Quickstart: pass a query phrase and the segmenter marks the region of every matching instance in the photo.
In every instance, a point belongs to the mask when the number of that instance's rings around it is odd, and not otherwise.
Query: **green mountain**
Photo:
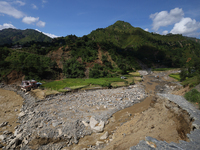
[[[111,42],[116,45],[122,47],[120,48],[125,48],[130,47],[134,48],[138,47],[142,45],[154,45],[152,46],[159,45],[160,43],[165,44],[172,43],[174,42],[186,40],[186,38],[180,35],[168,35],[168,36],[151,33],[147,32],[142,29],[138,27],[136,28],[132,26],[128,23],[123,21],[117,21],[116,23],[106,28],[101,28],[93,31],[87,36],[98,42]]]
[[[188,38],[178,34],[174,35],[173,34],[161,35],[147,32],[140,28],[137,28],[126,22],[122,21],[117,21],[116,23],[106,28],[100,28],[93,31],[89,34],[82,37],[78,37],[74,35],[69,35],[65,37],[53,38],[51,44],[45,41],[41,42],[37,42],[37,35],[44,35],[34,30],[27,30],[27,32],[37,33],[28,35],[21,39],[24,43],[24,44],[20,50],[11,48],[11,46],[4,47],[0,47],[0,80],[6,80],[6,77],[13,69],[23,73],[28,78],[42,79],[46,78],[53,79],[65,77],[69,78],[88,77],[110,77],[122,74],[127,74],[127,73],[141,68],[140,64],[145,64],[148,68],[167,67],[172,67],[187,68],[191,72],[200,72],[200,45],[197,39]],[[20,34],[12,37],[10,43],[16,43],[18,36],[23,35],[21,31]],[[27,38],[33,42],[25,43],[25,42]],[[18,32],[18,30],[9,29],[4,31],[13,30],[13,32]],[[0,38],[3,38],[2,34]]]
[[[51,42],[52,39],[51,38],[47,36],[42,33],[32,29],[21,30],[17,29],[13,29],[9,28],[11,29],[4,29],[0,31],[0,45],[9,44],[17,44],[17,43],[21,44],[25,44],[25,43],[34,41],[35,42]]]
[[[147,32],[140,28],[132,27],[129,23],[122,21],[117,21],[116,23],[106,28],[102,28],[93,31],[87,36],[96,42],[111,43],[121,49],[124,53],[128,53],[134,57],[140,60],[144,63],[149,65],[150,68],[154,64],[158,64],[170,67],[179,67],[183,65],[190,56],[189,54],[195,53],[197,54],[200,48],[200,44],[199,44],[198,40],[194,40],[190,38],[185,37],[179,34],[173,35],[175,34],[161,35]]]

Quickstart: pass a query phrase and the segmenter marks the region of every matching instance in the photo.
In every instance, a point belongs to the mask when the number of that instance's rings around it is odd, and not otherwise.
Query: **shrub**
[[[180,81],[184,81],[186,79],[187,75],[187,70],[185,69],[181,69],[180,77]]]
[[[110,82],[106,82],[102,84],[102,87],[106,87],[111,88],[112,86]]]
[[[199,105],[200,108],[200,92],[199,92],[195,89],[190,90],[192,91],[187,92],[184,96],[187,100],[193,102],[197,102]]]
[[[92,78],[99,78],[100,76],[100,71],[97,69],[91,69],[89,73],[89,77]]]
[[[128,85],[128,81],[124,81],[125,85]]]
[[[130,84],[130,85],[134,85],[135,83],[134,78],[131,83]]]

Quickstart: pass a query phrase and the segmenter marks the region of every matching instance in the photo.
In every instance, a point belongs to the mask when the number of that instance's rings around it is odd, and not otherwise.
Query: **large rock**
[[[0,135],[0,140],[2,140],[6,139],[6,135]]]
[[[20,118],[26,115],[25,112],[23,112],[23,111],[19,113],[18,118]]]
[[[102,140],[104,140],[108,138],[108,131],[107,131],[99,138]]]
[[[103,132],[105,123],[103,122],[105,121],[101,121],[99,122],[93,117],[91,117],[90,120],[90,126],[93,131],[99,133],[99,132]]]

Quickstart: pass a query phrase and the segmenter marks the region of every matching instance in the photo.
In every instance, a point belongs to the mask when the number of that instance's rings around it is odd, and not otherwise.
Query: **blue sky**
[[[100,28],[104,28],[115,23],[116,21],[120,20],[128,22],[135,27],[139,27],[150,32],[156,32],[160,34],[174,33],[175,34],[182,34],[188,36],[200,38],[200,0],[0,0],[0,30],[5,28],[30,29],[35,29],[44,33],[52,37],[65,36],[72,34],[80,37],[89,34],[93,30]]]

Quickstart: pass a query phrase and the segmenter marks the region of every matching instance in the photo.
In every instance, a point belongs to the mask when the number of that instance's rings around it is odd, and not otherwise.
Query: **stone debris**
[[[0,127],[3,127],[8,125],[8,122],[4,122],[0,124]]]
[[[82,121],[82,122],[86,127],[90,125],[85,121]]]
[[[103,132],[105,123],[103,122],[105,121],[100,120],[100,122],[98,121],[93,117],[91,117],[90,120],[90,126],[93,131],[99,133],[99,132]]]
[[[142,70],[137,71],[141,74],[139,75],[144,75],[142,76],[147,75],[149,74],[148,71]]]
[[[100,138],[100,140],[104,140],[108,138],[108,131],[106,131]]]
[[[32,149],[29,145],[33,140],[37,140],[37,138],[49,139],[49,141],[43,145],[39,144],[40,149],[57,149],[66,145],[69,146],[74,143],[78,143],[79,139],[84,136],[89,135],[95,132],[99,133],[104,131],[104,127],[110,117],[116,112],[127,107],[129,107],[143,100],[146,96],[142,83],[137,85],[132,85],[128,87],[125,87],[113,89],[104,89],[88,91],[80,91],[73,93],[60,94],[49,96],[43,100],[37,99],[30,95],[32,93],[26,94],[24,92],[18,91],[16,87],[8,86],[4,86],[4,89],[11,90],[16,92],[24,98],[24,102],[19,114],[18,115],[18,121],[20,124],[15,128],[15,132],[7,135],[4,134],[0,136],[7,149],[13,149],[17,147],[24,149]],[[105,135],[101,138],[106,138],[107,134],[106,132]],[[53,142],[58,140],[61,142]]]
[[[2,141],[6,139],[6,135],[0,135],[0,140]]]
[[[94,132],[103,132],[105,122],[116,112],[127,107],[129,107],[143,100],[147,96],[141,83],[127,87],[113,89],[109,89],[89,91],[81,91],[74,93],[60,94],[49,96],[43,100],[37,99],[30,95],[32,93],[26,94],[20,91],[15,87],[0,84],[0,88],[3,88],[7,90],[11,90],[16,92],[24,98],[24,103],[18,116],[18,121],[20,124],[15,129],[14,134],[8,131],[4,132],[0,137],[1,143],[8,146],[4,149],[32,149],[29,144],[34,140],[37,140],[37,137],[41,143],[41,139],[47,140],[40,144],[38,149],[61,149],[65,146],[69,146],[75,143],[77,144],[80,138],[87,135],[90,135]],[[193,123],[194,129],[188,136],[191,142],[180,141],[180,143],[167,143],[163,141],[159,141],[150,137],[146,137],[146,140],[141,141],[138,145],[130,148],[131,150],[140,149],[191,149],[189,150],[200,149],[200,120],[199,122],[200,115],[199,111],[194,109],[187,103],[185,101],[183,97],[179,97],[167,94],[162,94],[158,96],[165,97],[175,102],[191,114],[191,117],[195,119]],[[166,84],[161,87],[157,87],[157,91],[161,93],[175,89],[177,85],[170,85]],[[96,149],[105,143],[101,141],[97,141],[96,146],[92,146],[87,149]],[[108,139],[108,134],[106,131],[100,138],[100,140]],[[146,75],[152,72],[150,71],[139,71],[141,75]],[[162,78],[165,73],[161,73],[157,75]],[[156,79],[155,82],[159,82],[160,79]],[[2,123],[0,127],[6,123]]]
[[[101,141],[97,141],[96,144],[96,146],[101,146],[99,145],[103,144],[105,143]]]
[[[25,112],[20,112],[18,116],[18,118],[22,117],[26,115]]]

